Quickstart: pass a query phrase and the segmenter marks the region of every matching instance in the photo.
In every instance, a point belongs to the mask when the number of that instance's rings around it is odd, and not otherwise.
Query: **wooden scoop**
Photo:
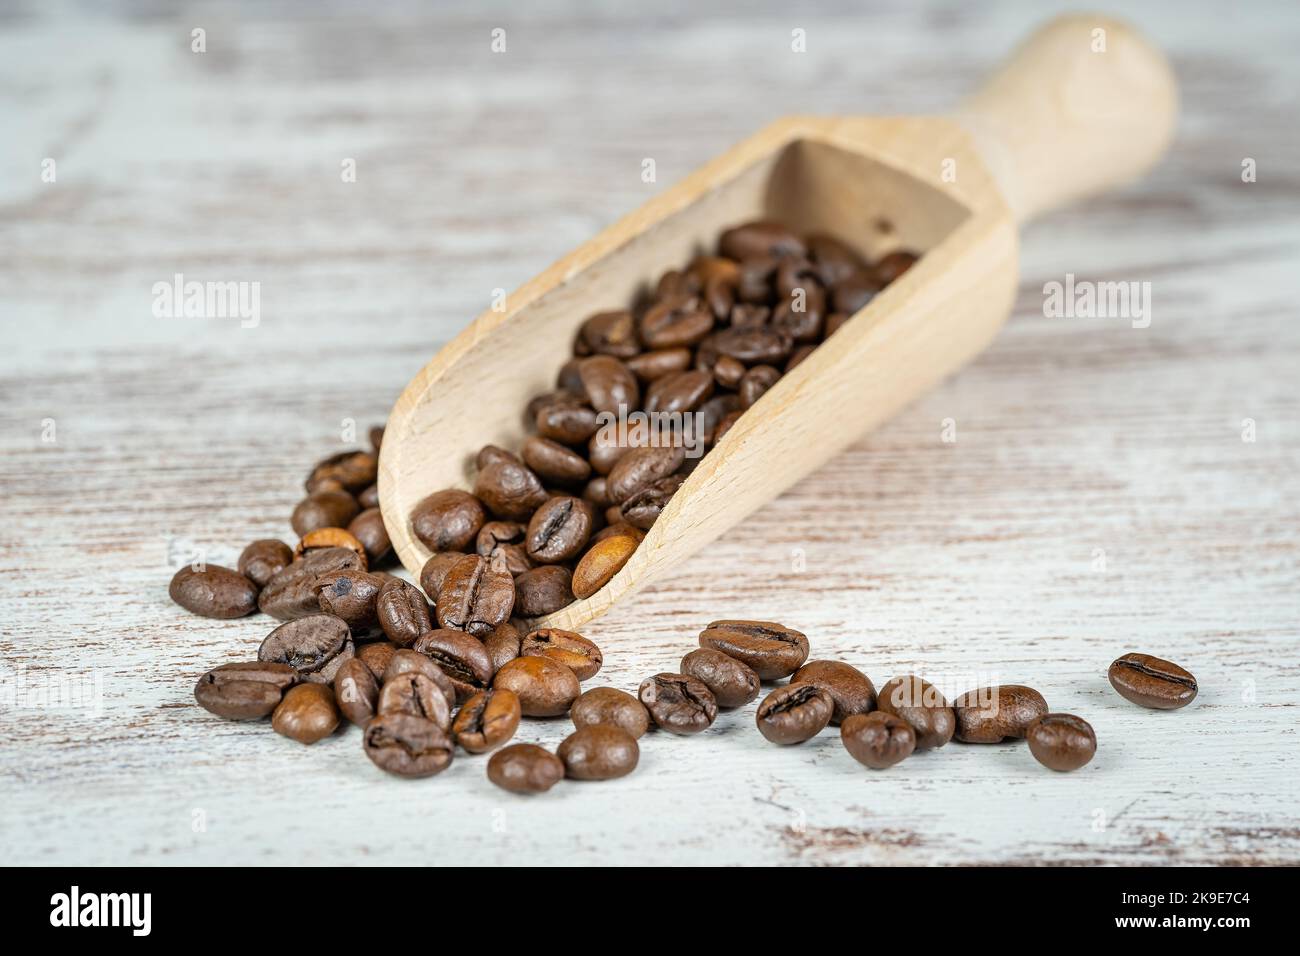
[[[380,458],[379,491],[384,518],[400,560],[416,577],[431,553],[413,534],[409,514],[422,497],[446,487],[471,487],[473,455],[487,442],[518,450],[525,436],[521,411],[532,396],[552,389],[581,323],[594,312],[627,307],[662,273],[712,249],[721,230],[751,219],[774,219],[800,232],[829,232],[873,259],[899,246],[923,252],[921,259],[766,393],[699,464],[670,502],[627,564],[597,593],[539,621],[538,625],[576,629],[726,531],[957,369],[987,345],[1009,314],[1018,283],[1017,226],[1039,213],[1132,180],[1157,161],[1170,139],[1176,116],[1176,84],[1165,58],[1126,25],[1101,16],[1075,15],[1052,21],[1029,38],[979,91],[950,116],[873,118],[790,117],[777,121],[595,237],[510,295],[503,311],[486,311],[438,353],[404,390],[388,421]]]

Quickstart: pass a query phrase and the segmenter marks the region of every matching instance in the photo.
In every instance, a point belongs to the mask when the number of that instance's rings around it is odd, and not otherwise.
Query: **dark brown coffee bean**
[[[415,643],[413,650],[431,659],[449,678],[454,688],[457,701],[462,702],[489,684],[493,678],[492,662],[482,642],[461,630],[437,629],[420,636]]]
[[[767,365],[759,365],[749,370],[743,378],[739,386],[738,393],[742,409],[748,409],[780,379],[781,373],[776,369]]]
[[[800,290],[806,295],[823,292],[823,285],[818,269],[810,259],[802,257],[785,257],[779,261],[774,283],[778,298],[786,298]]]
[[[640,336],[648,348],[657,350],[692,346],[702,340],[713,329],[714,315],[697,296],[688,294],[670,297],[651,306],[642,317],[639,326]]]
[[[199,571],[187,565],[176,572],[169,585],[169,595],[173,601],[192,613],[215,619],[232,619],[246,616],[258,607],[259,588],[255,583],[237,571],[216,565],[207,565]]]
[[[719,240],[719,250],[722,256],[736,260],[742,260],[753,256],[802,257],[806,255],[807,250],[797,235],[781,224],[768,221],[753,221],[724,231]]]
[[[637,539],[627,535],[615,534],[594,543],[581,558],[573,573],[572,584],[574,596],[584,600],[594,594],[618,573],[634,553],[639,543]]]
[[[1022,738],[1031,722],[1048,712],[1046,701],[1037,691],[1023,685],[1002,685],[969,691],[957,698],[952,704],[956,719],[955,739],[968,743],[996,743],[1008,738]]]
[[[714,385],[713,376],[710,372],[701,370],[690,370],[667,375],[659,379],[650,387],[646,398],[645,411],[649,413],[674,414],[694,411],[712,395]]]
[[[721,441],[724,436],[732,429],[739,420],[742,414],[742,411],[735,411],[724,417],[718,425],[713,439],[714,443]]]
[[[942,747],[952,739],[956,726],[956,718],[952,708],[939,690],[922,678],[910,676],[892,679],[879,689],[876,706],[880,711],[901,718],[911,726],[916,736],[916,749],[921,750]]]
[[[503,461],[517,464],[522,461],[518,456],[511,452],[498,446],[489,444],[482,447],[477,454],[475,460],[475,469],[482,470],[494,463]]]
[[[1043,715],[1030,724],[1025,733],[1030,751],[1038,762],[1052,770],[1067,772],[1078,769],[1090,762],[1096,751],[1096,735],[1090,724],[1079,717],[1069,714],[1058,713]]]
[[[772,329],[789,337],[796,346],[805,345],[818,342],[822,337],[825,317],[827,313],[825,295],[819,288],[809,290],[796,290],[791,297],[780,302],[773,311],[770,325]]]
[[[521,654],[548,658],[571,669],[580,682],[591,679],[600,669],[604,660],[601,651],[595,643],[575,632],[553,628],[547,628],[533,631],[524,637],[521,647]]]
[[[684,371],[690,367],[692,356],[691,348],[685,347],[676,347],[649,351],[625,360],[625,364],[641,382],[648,384],[672,373]]]
[[[432,551],[464,551],[470,546],[486,518],[483,505],[475,496],[457,489],[447,489],[429,495],[417,504],[411,515],[412,529],[418,539]]]
[[[533,514],[527,529],[526,546],[529,558],[539,563],[558,563],[577,556],[590,540],[595,517],[590,506],[580,498],[565,495],[550,499]]]
[[[522,640],[520,630],[513,624],[508,622],[498,626],[482,640],[492,663],[494,673],[507,663],[520,655]]]
[[[364,570],[363,560],[356,552],[346,548],[325,548],[307,552],[273,577],[262,590],[258,598],[258,606],[264,612],[284,622],[320,613],[320,600],[316,582],[321,576],[344,570]]]
[[[494,461],[479,471],[474,486],[475,495],[485,504],[492,514],[502,519],[517,520],[525,519],[546,500],[546,492],[539,477],[524,464],[510,461]]]
[[[851,316],[869,304],[882,287],[880,282],[868,272],[859,272],[836,283],[832,288],[831,303],[833,310]]]
[[[369,486],[358,493],[356,497],[359,505],[363,510],[367,510],[380,507],[379,497],[377,484]]]
[[[847,313],[837,312],[832,312],[827,318],[824,330],[824,336],[828,338],[848,321],[851,316]]]
[[[363,749],[369,759],[382,770],[400,776],[414,778],[431,776],[444,770],[452,762],[454,747],[450,734],[434,722],[411,714],[395,712],[374,718],[364,730]]]
[[[596,355],[580,361],[578,370],[588,404],[598,413],[619,414],[620,408],[629,411],[635,410],[640,404],[640,389],[636,377],[620,360],[609,355]]]
[[[490,560],[478,555],[467,555],[455,563],[448,571],[440,589],[436,605],[437,619],[440,627],[466,631],[477,637],[484,637],[499,625],[509,620],[515,599],[514,581],[501,558]]]
[[[827,660],[814,660],[805,664],[791,676],[791,682],[806,682],[822,688],[829,694],[834,704],[831,722],[837,725],[853,714],[866,714],[876,707],[876,691],[870,679],[859,670],[843,662]]]
[[[436,553],[432,555],[421,570],[420,579],[420,586],[431,601],[435,603],[440,592],[449,570],[461,559],[467,556],[464,552],[451,551]]]
[[[1171,710],[1181,708],[1194,700],[1198,692],[1197,681],[1191,673],[1174,663],[1142,653],[1128,653],[1117,659],[1110,665],[1108,676],[1110,683],[1123,698],[1141,706],[1152,709]]]
[[[808,253],[817,268],[817,273],[823,285],[832,286],[853,274],[867,269],[867,263],[848,245],[832,236],[824,235],[814,235],[807,239]]]
[[[588,318],[579,329],[577,344],[582,350],[581,354],[592,354],[609,355],[621,359],[631,358],[642,350],[636,335],[635,324],[631,311],[617,310],[595,314]]]
[[[325,683],[305,683],[289,688],[272,715],[272,727],[278,733],[303,744],[310,745],[331,735],[338,727],[340,717],[332,688]]]
[[[580,727],[562,742],[557,752],[564,765],[568,778],[580,780],[607,780],[624,776],[634,770],[639,760],[639,749],[636,739],[622,728],[607,724]]]
[[[660,673],[643,681],[639,689],[638,698],[648,711],[658,727],[669,732],[680,735],[693,735],[710,727],[717,715],[717,703],[711,691],[700,680],[681,674]]]
[[[384,583],[376,599],[376,617],[381,630],[390,641],[401,647],[410,647],[419,636],[433,629],[429,605],[423,593],[409,582],[394,578]]]
[[[476,550],[479,555],[490,561],[499,556],[506,569],[512,576],[520,574],[534,566],[527,554],[525,546],[526,527],[518,522],[492,521],[485,524],[476,538]]]
[[[336,673],[333,682],[336,703],[343,716],[357,726],[364,728],[377,711],[380,685],[370,667],[357,656],[343,663]]]
[[[567,568],[556,565],[546,565],[535,568],[520,575],[515,580],[517,613],[526,618],[535,618],[553,613],[574,602],[571,573]]]
[[[580,455],[558,442],[538,436],[530,436],[523,445],[523,457],[528,466],[543,479],[562,485],[574,485],[584,483],[591,474],[591,464]]]
[[[380,511],[376,506],[361,512],[347,527],[347,531],[363,545],[369,566],[373,566],[391,552],[391,542]]]
[[[718,384],[729,389],[736,389],[740,384],[747,370],[745,365],[733,357],[724,355],[719,357],[713,368],[713,376]]]
[[[292,666],[300,680],[315,683],[329,684],[344,661],[354,657],[354,647],[347,623],[336,616],[319,613],[282,624],[270,633],[259,648],[258,661],[282,663]]]
[[[715,397],[702,405],[697,414],[698,428],[706,443],[712,445],[717,439],[717,433],[720,423],[731,414],[741,410],[738,397],[733,394],[725,394]]]
[[[732,357],[749,366],[764,364],[774,365],[783,361],[790,353],[793,347],[793,340],[785,333],[767,326],[757,327],[735,327],[715,333],[701,344],[700,353],[707,359],[708,355]]]
[[[521,718],[521,707],[518,697],[511,691],[503,689],[489,689],[476,694],[465,703],[457,715],[452,729],[456,742],[469,753],[485,753],[502,745],[514,736]]]
[[[597,687],[583,693],[572,703],[569,716],[577,728],[605,724],[617,726],[635,738],[641,737],[649,727],[650,717],[644,705],[633,695],[611,687]]]
[[[377,713],[382,716],[391,713],[404,713],[430,720],[444,730],[449,730],[452,722],[451,708],[443,691],[435,682],[423,673],[407,672],[384,682],[378,698]]]
[[[349,492],[357,492],[375,483],[377,476],[377,455],[360,451],[349,451],[334,455],[319,462],[313,469],[305,484],[306,490],[310,493],[315,492],[323,483],[331,483]]]
[[[537,745],[520,743],[509,746],[497,752],[488,762],[487,771],[488,779],[495,785],[511,792],[528,794],[545,792],[565,776],[565,764],[555,755]]]
[[[532,656],[521,656],[507,663],[496,673],[492,683],[493,688],[513,691],[519,698],[522,714],[531,717],[551,717],[565,714],[580,692],[579,682],[571,669],[548,658]]]
[[[887,285],[897,279],[904,273],[916,262],[918,257],[914,253],[904,250],[897,250],[886,255],[874,265],[873,270],[875,276],[882,284]]]
[[[452,680],[443,669],[428,656],[413,649],[395,649],[391,655],[387,665],[379,676],[380,685],[395,681],[408,674],[420,674],[428,678],[439,688],[446,700],[449,708],[454,708],[457,700],[456,688]]]
[[[607,482],[605,476],[598,476],[588,481],[584,487],[581,497],[592,506],[594,512],[599,513],[604,511],[611,503],[608,499],[607,490]]]
[[[712,648],[700,648],[686,654],[681,660],[681,673],[698,680],[710,689],[720,707],[732,708],[742,706],[757,698],[760,692],[760,678],[752,668],[739,660]]]
[[[685,453],[683,447],[675,446],[655,446],[632,449],[621,458],[609,474],[607,481],[607,490],[611,501],[621,504],[643,489],[661,479],[669,477],[681,468],[685,460]]]
[[[815,351],[815,346],[811,345],[803,345],[795,348],[787,362],[782,374],[788,374]]]
[[[558,390],[577,392],[581,393],[583,389],[579,372],[581,357],[574,357],[565,362],[557,375],[556,382]],[[588,351],[583,351],[582,355],[590,355]],[[575,345],[581,345],[580,339]]]
[[[680,473],[653,482],[649,485],[642,488],[623,503],[620,509],[620,517],[635,526],[647,530],[652,526],[686,478],[685,474]]]
[[[872,769],[884,769],[900,762],[911,754],[916,746],[916,737],[912,726],[899,717],[879,711],[868,713],[855,713],[848,716],[841,725],[840,731],[842,743],[851,756],[860,763]]]
[[[757,726],[764,737],[774,743],[785,745],[803,742],[817,735],[829,722],[834,706],[829,694],[820,688],[807,683],[792,683],[773,690],[759,705],[756,716]]]
[[[360,570],[343,570],[319,576],[316,586],[319,592],[320,610],[343,619],[347,624],[354,638],[365,638],[380,634],[380,624],[377,614],[377,601],[385,580],[376,575]]]
[[[284,692],[297,681],[296,672],[286,664],[255,662],[240,662],[220,666],[209,671],[199,679],[194,692],[195,699],[204,709],[222,718],[233,720],[253,720],[269,716],[281,700]]]
[[[386,641],[382,641],[363,644],[355,650],[355,658],[365,663],[377,681],[382,679],[384,673],[398,647],[393,643]]]
[[[385,426],[374,426],[369,429],[368,436],[372,449],[373,454],[377,456],[381,449],[382,440],[385,430]]]
[[[360,507],[355,498],[347,491],[318,491],[303,499],[295,508],[291,517],[291,524],[294,530],[300,537],[320,528],[330,527],[345,528],[360,511]]]
[[[777,680],[791,675],[805,662],[809,651],[808,639],[803,633],[772,622],[737,620],[725,620],[711,623],[699,636],[700,646],[715,649],[748,665],[765,681]]]
[[[568,445],[575,445],[587,441],[597,430],[599,426],[596,410],[586,403],[585,397],[562,391],[551,396],[536,409],[534,423],[539,434]]]
[[[746,259],[740,263],[740,270],[735,286],[735,295],[739,302],[732,310],[730,321],[733,326],[755,324],[761,324],[766,321],[767,306],[763,306],[762,319],[758,310],[745,310],[743,306],[761,304],[770,300],[774,291],[774,283],[779,262],[776,258],[768,256],[754,256]]]
[[[239,573],[251,580],[259,589],[263,587],[277,574],[293,561],[293,551],[288,545],[277,539],[259,539],[249,544],[240,555],[237,566]]]

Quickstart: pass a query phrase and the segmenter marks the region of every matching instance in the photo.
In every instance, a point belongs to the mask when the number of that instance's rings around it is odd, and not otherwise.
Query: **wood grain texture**
[[[806,16],[775,4],[611,9],[315,5],[309,15],[251,4],[185,15],[132,5],[93,19],[80,8],[20,7],[0,24],[5,147],[0,153],[0,417],[0,596],[7,610],[0,628],[0,860],[17,863],[443,862],[469,854],[484,864],[1270,863],[1300,861],[1300,808],[1296,801],[1300,554],[1300,322],[1293,292],[1300,228],[1292,7],[1227,18],[1211,3],[1126,4],[1123,12],[1169,53],[1181,86],[1183,116],[1169,157],[1145,183],[1033,224],[1024,236],[1018,306],[997,340],[975,363],[591,629],[608,661],[597,682],[628,688],[677,662],[706,622],[731,615],[780,620],[807,631],[818,657],[843,657],[882,681],[916,667],[954,691],[985,678],[1029,683],[1097,728],[1098,758],[1078,774],[1049,774],[1019,746],[949,746],[878,774],[857,767],[830,733],[796,749],[771,747],[754,730],[752,704],[689,740],[647,735],[638,772],[611,784],[562,785],[541,799],[515,799],[486,783],[481,759],[464,757],[432,781],[386,779],[363,758],[355,729],[306,749],[259,727],[219,722],[192,705],[192,681],[211,664],[250,656],[270,626],[265,618],[211,623],[171,606],[165,585],[190,545],[222,564],[255,536],[290,536],[287,519],[311,462],[339,448],[342,421],[381,421],[400,387],[501,288],[510,290],[666,185],[781,114],[915,113],[947,107],[1042,14],[1041,3],[1000,4],[988,15],[955,0],[931,5],[831,3]],[[1135,648],[1179,660],[1201,679],[1199,700],[1173,715],[1138,711],[1106,685],[1108,661]],[[260,281],[262,321],[154,318],[151,287],[179,272],[195,279]],[[1043,317],[1043,283],[1077,278],[1152,282],[1152,323]],[[54,707],[39,692],[85,680],[91,706]],[[557,745],[567,722],[529,723],[519,738]],[[490,29],[507,28],[508,53],[489,53]],[[192,27],[208,30],[208,53],[188,52]],[[808,53],[790,53],[791,29],[807,30]],[[642,158],[656,158],[658,184],[640,181]],[[339,181],[343,158],[357,159],[357,182]],[[57,183],[40,181],[44,158],[57,159]],[[1246,157],[1258,162],[1258,183],[1240,181]]]

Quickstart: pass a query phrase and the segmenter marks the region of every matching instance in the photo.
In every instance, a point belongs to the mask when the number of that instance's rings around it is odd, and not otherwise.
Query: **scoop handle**
[[[1172,71],[1163,54],[1126,23],[1101,15],[1071,14],[1050,21],[1024,41],[978,91],[963,102],[953,116],[968,129],[1016,219],[1022,223],[1056,207],[1116,187],[1143,174],[1159,160],[1171,140],[1177,116],[1177,85]]]

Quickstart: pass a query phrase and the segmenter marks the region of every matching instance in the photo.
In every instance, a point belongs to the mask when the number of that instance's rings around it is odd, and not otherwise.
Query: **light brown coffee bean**
[[[952,708],[939,690],[919,677],[909,676],[892,679],[879,689],[876,706],[879,710],[902,719],[913,728],[916,738],[916,750],[922,750],[942,747],[952,739],[956,726],[956,718]]]
[[[580,692],[579,681],[571,669],[547,658],[532,656],[521,656],[505,664],[496,674],[492,682],[493,688],[513,691],[519,698],[522,714],[531,717],[551,717],[565,714]]]
[[[524,637],[520,654],[526,656],[530,655],[548,658],[571,669],[580,682],[591,679],[600,669],[604,660],[601,651],[595,643],[575,632],[554,628],[547,628],[533,631]]]
[[[502,745],[513,737],[518,727],[522,712],[518,697],[511,691],[503,689],[488,689],[473,696],[464,704],[457,715],[452,729],[456,742],[469,753],[485,753]]]
[[[968,691],[953,702],[953,708],[956,718],[955,738],[965,743],[996,743],[1008,738],[1023,738],[1028,727],[1032,722],[1048,712],[1047,703],[1039,692],[1023,685],[1002,685]]]
[[[573,573],[572,582],[573,594],[580,599],[586,599],[595,593],[617,574],[629,560],[639,544],[639,540],[627,535],[616,534],[605,538],[590,546],[578,563]]]
[[[290,688],[272,714],[272,727],[278,733],[303,744],[310,745],[331,735],[338,727],[340,714],[336,705],[333,690],[327,683],[303,683]]]

